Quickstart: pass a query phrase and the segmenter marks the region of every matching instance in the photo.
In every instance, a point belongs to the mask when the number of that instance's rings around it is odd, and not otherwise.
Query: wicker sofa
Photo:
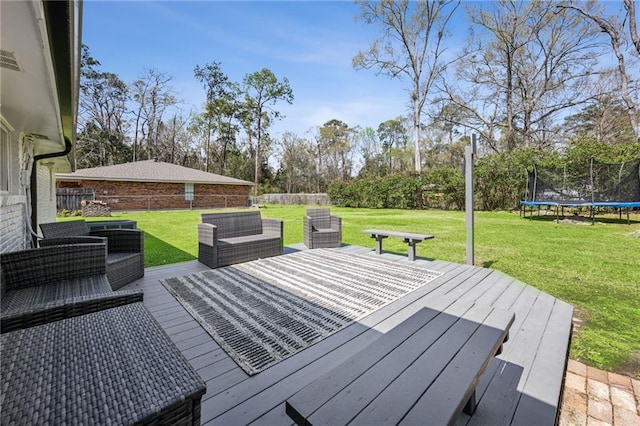
[[[144,276],[144,233],[136,229],[108,229],[91,231],[84,220],[76,220],[67,222],[44,223],[39,225],[44,238],[38,242],[41,247],[53,245],[99,242],[105,242],[107,246],[107,276],[113,290],[117,290],[129,283]]]
[[[54,246],[4,253],[0,257],[1,274],[0,281],[0,329],[2,333],[30,327],[130,303],[142,301],[144,295],[139,291],[113,291],[106,275],[106,247],[103,243]]]
[[[282,254],[283,250],[283,222],[276,219],[262,218],[259,211],[212,213],[202,214],[202,223],[198,224],[198,231],[199,249],[198,260],[211,268],[219,267]]]
[[[340,247],[342,242],[341,237],[341,229],[342,225],[341,218],[330,214],[330,209],[326,208],[318,208],[314,209],[307,209],[306,214],[303,220],[303,241],[306,246],[311,249],[316,248],[325,248]]]

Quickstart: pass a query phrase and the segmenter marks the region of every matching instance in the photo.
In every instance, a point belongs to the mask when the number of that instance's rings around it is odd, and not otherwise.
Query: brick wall
[[[104,181],[85,180],[77,182],[67,181],[58,181],[57,186],[61,188],[91,188],[95,190],[96,200],[107,202],[112,211],[133,210],[151,210],[174,209],[203,208],[238,207],[248,207],[250,186],[240,185],[194,184],[194,200],[190,202],[185,200],[185,183],[138,182]]]
[[[10,252],[25,249],[26,233],[24,204],[20,204],[0,205],[0,216],[2,219],[0,222],[0,253]]]

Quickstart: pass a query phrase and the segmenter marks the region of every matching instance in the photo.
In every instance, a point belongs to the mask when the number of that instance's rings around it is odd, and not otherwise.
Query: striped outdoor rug
[[[330,249],[313,249],[244,263],[180,277],[166,279],[161,282],[249,376],[255,374],[313,344],[355,320],[363,317],[436,278],[440,273],[420,268],[397,264],[369,257],[348,254]]]

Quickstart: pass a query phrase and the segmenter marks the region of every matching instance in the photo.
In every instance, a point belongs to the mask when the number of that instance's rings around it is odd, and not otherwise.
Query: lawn
[[[577,319],[570,357],[604,369],[640,377],[640,238],[631,236],[640,226],[637,214],[632,225],[610,221],[587,225],[554,222],[549,220],[523,219],[515,212],[476,212],[475,261],[477,265],[499,270],[574,305]],[[373,248],[375,242],[360,231],[367,228],[391,229],[433,234],[437,238],[418,245],[417,255],[461,263],[465,262],[466,236],[464,212],[387,210],[332,208],[332,212],[343,218],[343,242]],[[152,266],[195,259],[197,255],[197,224],[203,211],[182,211],[114,213],[112,217],[136,220],[139,228],[145,231],[145,264]],[[266,206],[261,209],[262,216],[284,219],[285,245],[301,242],[304,206]],[[406,245],[400,239],[387,239],[384,244],[385,250],[406,253]]]

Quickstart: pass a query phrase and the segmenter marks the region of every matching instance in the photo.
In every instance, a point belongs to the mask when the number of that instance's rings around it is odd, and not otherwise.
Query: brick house
[[[112,211],[204,208],[247,207],[249,203],[249,193],[253,184],[250,182],[177,165],[153,160],[135,162],[80,170],[70,173],[56,173],[56,188],[73,188],[94,189],[96,200],[106,202]]]

